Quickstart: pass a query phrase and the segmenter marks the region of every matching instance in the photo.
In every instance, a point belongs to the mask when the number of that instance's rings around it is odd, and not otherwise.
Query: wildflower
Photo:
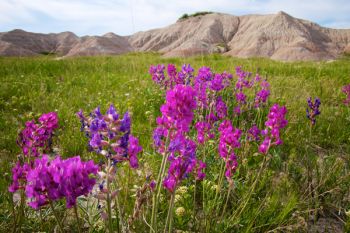
[[[217,117],[221,119],[225,118],[227,115],[227,107],[224,101],[223,101],[221,96],[217,98],[215,106],[216,110]]]
[[[261,132],[259,128],[254,124],[248,131],[248,140],[251,141],[259,141],[260,139],[260,134]]]
[[[79,156],[73,157],[66,160],[61,160],[60,156],[57,156],[54,160],[50,161],[48,155],[43,155],[43,158],[34,160],[34,166],[28,171],[27,178],[27,183],[25,189],[26,196],[30,199],[29,206],[35,209],[37,209],[51,201],[55,201],[65,197],[67,208],[74,206],[76,202],[76,198],[81,195],[87,195],[92,189],[95,183],[95,179],[90,177],[93,174],[97,174],[98,167],[92,161],[82,162]]]
[[[102,114],[99,107],[98,107],[86,118],[81,110],[77,114],[80,119],[82,125],[82,129],[89,139],[89,145],[90,149],[112,160],[113,164],[125,161],[129,161],[131,168],[138,168],[138,163],[137,154],[141,152],[142,148],[138,143],[138,139],[131,134],[131,119],[129,113],[126,111],[121,119],[114,106],[111,104],[105,115]]]
[[[206,141],[213,138],[214,136],[214,134],[210,132],[211,128],[211,124],[206,122],[200,121],[195,124],[198,134],[197,135],[197,139],[198,143],[202,144]]]
[[[194,70],[188,63],[188,65],[184,64],[182,67],[181,71],[178,74],[178,79],[176,80],[176,84],[180,84],[189,85],[192,78],[193,78],[193,74]]]
[[[346,93],[346,99],[344,100],[344,104],[349,105],[350,101],[350,84],[343,86],[342,91],[345,95]]]
[[[315,125],[316,121],[316,116],[318,116],[321,112],[320,113],[319,108],[321,104],[320,99],[317,97],[316,96],[314,104],[311,97],[309,97],[307,101],[308,103],[308,108],[306,109],[307,117],[311,122],[312,125]]]
[[[278,145],[282,144],[282,141],[280,137],[280,129],[284,128],[288,123],[288,122],[285,118],[287,111],[286,107],[284,106],[279,106],[278,104],[274,104],[270,109],[270,111],[268,115],[268,119],[265,123],[266,128],[265,129],[261,131],[261,133],[264,137],[263,143],[259,146],[259,152],[264,154],[268,154],[267,153],[269,149],[272,145]]]
[[[189,174],[193,171],[196,165],[196,144],[192,140],[186,139],[182,137],[178,137],[181,142],[175,147],[171,150],[171,154],[169,158],[170,164],[167,177],[163,180],[163,185],[169,192],[173,192],[179,183]]]
[[[239,141],[241,134],[241,130],[237,129],[234,129],[230,121],[229,120],[225,120],[220,124],[219,129],[220,133],[219,146],[219,155],[223,158],[227,158],[229,151],[240,147],[240,143]]]
[[[12,183],[9,187],[8,190],[13,193],[20,189],[24,187],[26,182],[26,176],[29,169],[30,168],[28,164],[26,162],[22,167],[21,165],[19,161],[18,161],[14,167],[12,169]]]
[[[182,195],[186,194],[188,191],[188,187],[184,186],[180,186],[177,190],[177,192],[181,194]]]
[[[215,74],[215,75],[212,81],[211,80],[210,89],[214,91],[218,91],[222,90],[225,86],[224,87],[223,81],[224,81],[222,76],[219,74]]]
[[[175,210],[175,214],[180,217],[182,217],[185,213],[185,208],[183,207],[179,207]]]
[[[153,81],[159,85],[161,85],[163,84],[165,79],[164,72],[165,66],[163,65],[158,65],[156,66],[151,66],[149,70],[150,75],[151,74]]]
[[[226,162],[225,168],[226,167],[225,175],[229,182],[232,178],[232,177],[236,171],[238,165],[237,160],[237,159],[236,155],[232,152],[230,156],[228,158]]]
[[[34,120],[26,122],[25,127],[19,134],[19,136],[17,140],[17,144],[21,147],[23,154],[26,156],[38,157],[42,153],[49,150],[51,143],[51,139],[54,131],[58,126],[58,120],[56,112],[51,112],[46,114],[42,114],[39,118],[39,123],[35,123]]]

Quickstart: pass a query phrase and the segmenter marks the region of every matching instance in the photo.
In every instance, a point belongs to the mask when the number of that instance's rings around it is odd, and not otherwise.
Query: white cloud
[[[282,10],[296,17],[313,21],[325,26],[332,27],[341,28],[350,26],[350,2],[347,0],[321,0],[314,2],[303,0],[292,0],[288,1],[272,0],[214,0],[179,0],[175,1],[153,0],[37,0],[1,0],[0,5],[0,31],[10,30],[16,27],[31,31],[46,32],[55,32],[69,30],[81,35],[88,34],[101,34],[107,32],[112,31],[118,34],[127,35],[137,31],[160,27],[168,25],[174,22],[184,13],[191,13],[199,11],[214,11],[240,15],[254,13],[260,14],[275,13]]]

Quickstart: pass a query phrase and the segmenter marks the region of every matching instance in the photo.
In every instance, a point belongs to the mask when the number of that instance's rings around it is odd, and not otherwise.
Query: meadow
[[[138,138],[143,150],[138,156],[140,169],[134,171],[124,164],[119,167],[117,179],[121,189],[118,194],[120,203],[115,207],[112,227],[114,231],[151,232],[149,226],[151,219],[152,198],[144,203],[142,213],[129,224],[125,223],[133,213],[137,191],[144,185],[147,176],[156,179],[163,157],[154,149],[152,135],[157,126],[156,118],[161,115],[160,108],[165,102],[165,91],[155,84],[148,72],[150,65],[173,63],[179,70],[183,64],[190,64],[196,72],[202,66],[210,67],[214,72],[222,73],[226,71],[235,75],[235,67],[240,66],[247,71],[258,73],[270,83],[271,92],[266,109],[261,112],[261,127],[273,102],[286,107],[288,124],[281,134],[283,143],[265,155],[259,153],[256,145],[237,153],[238,161],[238,171],[233,178],[233,188],[220,177],[221,165],[217,150],[217,141],[209,139],[207,148],[196,151],[198,155],[206,154],[207,174],[203,181],[183,180],[176,191],[171,231],[208,232],[299,232],[316,231],[328,227],[329,232],[350,231],[350,114],[349,107],[343,103],[346,97],[341,88],[350,83],[350,59],[346,57],[332,62],[301,62],[285,63],[260,58],[242,59],[213,55],[184,58],[164,58],[154,53],[133,53],[125,55],[106,57],[85,57],[58,60],[51,56],[32,58],[0,58],[0,162],[0,188],[0,231],[11,230],[19,232],[51,232],[58,227],[51,208],[43,207],[39,212],[24,206],[24,218],[17,218],[20,207],[17,196],[7,191],[12,181],[11,169],[14,165],[21,150],[16,143],[18,134],[29,120],[38,118],[42,113],[57,112],[60,124],[54,134],[52,150],[64,158],[80,155],[84,160],[91,159],[98,163],[101,156],[87,150],[88,140],[80,130],[81,125],[76,113],[82,108],[86,114],[100,106],[103,114],[112,103],[120,114],[128,110],[132,121],[131,133]],[[80,217],[79,229],[72,209],[65,210],[65,201],[56,201],[55,208],[67,232],[105,232],[108,224],[101,218],[97,203],[87,198],[78,198],[78,210]],[[170,195],[165,189],[160,192],[156,227],[160,233],[166,227]],[[320,114],[312,128],[306,115],[307,101],[309,97],[321,99]],[[228,117],[235,127],[242,126],[245,121],[232,115],[232,108]],[[124,219],[124,225],[119,222]]]

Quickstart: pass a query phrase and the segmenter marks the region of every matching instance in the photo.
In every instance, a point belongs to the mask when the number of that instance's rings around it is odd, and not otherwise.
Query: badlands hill
[[[112,33],[108,33],[102,36],[92,36],[78,37],[70,32],[66,32],[55,34],[42,34],[26,32],[21,30],[0,33],[0,56],[30,56],[45,53],[55,53],[61,56],[80,56],[121,54],[133,51],[154,51],[162,53],[165,57],[198,55],[202,54],[217,53],[240,57],[269,57],[276,60],[292,61],[297,60],[323,60],[334,59],[350,51],[350,29],[335,29],[325,28],[311,22],[293,17],[282,11],[276,14],[266,15],[255,15],[235,16],[226,14],[214,13],[178,20],[175,24],[162,28],[136,33],[130,36],[124,37]]]

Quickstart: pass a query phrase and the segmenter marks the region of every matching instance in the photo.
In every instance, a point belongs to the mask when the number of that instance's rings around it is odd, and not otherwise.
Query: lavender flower
[[[143,149],[138,144],[138,140],[130,134],[131,128],[131,119],[128,112],[126,112],[121,120],[114,106],[111,104],[105,115],[102,115],[99,107],[95,109],[93,113],[90,113],[89,117],[85,117],[82,111],[78,112],[77,114],[82,124],[82,128],[89,140],[89,145],[90,149],[105,156],[109,159],[112,159],[114,163],[129,161],[131,168],[138,168],[138,163],[137,154]]]
[[[312,98],[310,96],[307,101],[308,103],[308,108],[306,109],[307,117],[311,122],[312,125],[315,125],[316,121],[316,117],[321,113],[319,110],[321,103],[320,99],[317,97],[315,98],[315,102],[312,102]]]
[[[163,65],[158,65],[156,66],[151,66],[149,70],[150,75],[151,74],[153,81],[159,85],[163,85],[165,78],[164,72],[165,68],[165,66]]]

